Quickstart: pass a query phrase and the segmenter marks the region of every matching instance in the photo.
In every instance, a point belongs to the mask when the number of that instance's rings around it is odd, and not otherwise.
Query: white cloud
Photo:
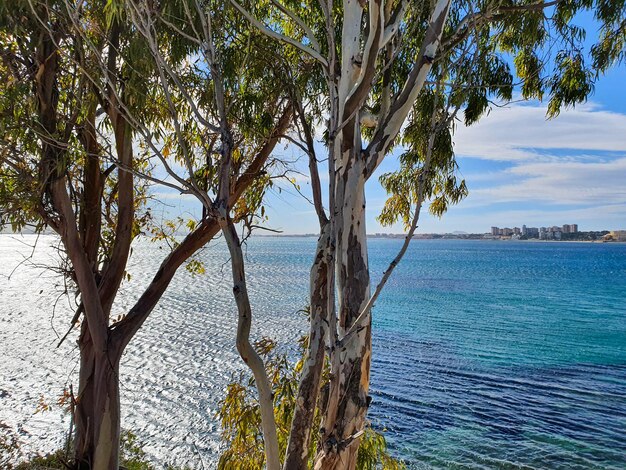
[[[619,158],[608,162],[591,162],[587,163],[578,161],[523,163],[501,172],[501,180],[511,180],[511,176],[515,176],[514,180],[500,185],[472,190],[470,181],[470,196],[467,201],[466,207],[497,203],[523,201],[541,202],[551,204],[568,204],[585,206],[600,204],[617,204],[626,203],[626,158]]]
[[[556,119],[546,120],[546,107],[538,104],[515,104],[502,108],[495,108],[477,124],[469,127],[458,126],[455,136],[455,150],[458,155],[491,160],[512,161],[545,160],[545,151],[571,149],[593,151],[626,151],[626,141],[624,137],[626,130],[626,115],[601,109],[593,104],[588,104],[564,111]]]
[[[567,216],[567,220],[620,222],[624,226],[626,216],[626,115],[605,110],[591,103],[565,112],[549,122],[545,118],[546,106],[535,104],[516,104],[506,108],[496,108],[478,124],[468,128],[460,126],[455,137],[455,149],[458,154],[467,157],[508,163],[508,169],[494,171],[492,164],[485,162],[483,172],[474,170],[466,176],[471,193],[461,204],[455,216],[463,218],[462,212],[480,209],[495,223],[537,223]],[[515,204],[519,210],[503,209],[500,204]]]

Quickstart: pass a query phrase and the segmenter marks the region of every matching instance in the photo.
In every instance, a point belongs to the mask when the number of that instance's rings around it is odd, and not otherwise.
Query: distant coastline
[[[608,240],[603,237],[612,232],[606,230],[601,231],[579,232],[575,234],[566,234],[571,237],[558,239],[517,238],[502,236],[494,236],[488,233],[436,233],[414,234],[413,240],[466,240],[489,241],[501,241],[544,242],[553,243],[564,242],[568,243],[572,242],[581,243],[626,243],[626,240]],[[257,232],[254,237],[265,238],[273,238],[277,237],[288,238],[317,238],[319,235],[315,233],[295,234],[274,233],[266,234]],[[366,236],[371,239],[405,239],[406,234],[400,233],[373,233]],[[15,232],[8,230],[0,230],[0,235],[14,236],[17,235],[38,235],[36,232],[31,230],[24,230],[20,232]],[[39,235],[57,235],[51,230],[43,230]],[[187,233],[182,233],[178,236],[185,236]]]
[[[498,241],[547,242],[552,243],[557,242],[598,243],[626,243],[626,241],[620,240],[606,240],[603,238],[610,231],[595,231],[591,232],[578,232],[570,239],[564,238],[560,240],[550,239],[546,240],[534,238],[527,238],[495,237],[487,233],[473,233],[415,234],[412,240],[465,240]],[[314,233],[298,234],[288,234],[274,233],[272,234],[258,234],[259,237],[307,238],[319,237]],[[373,234],[368,234],[367,237],[373,239],[404,239],[407,234],[397,233],[375,233]]]

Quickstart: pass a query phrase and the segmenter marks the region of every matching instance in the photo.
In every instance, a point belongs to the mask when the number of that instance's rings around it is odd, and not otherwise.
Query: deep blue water
[[[371,422],[385,432],[393,451],[413,468],[475,468],[626,469],[626,245],[608,244],[422,240],[414,242],[391,278],[374,310]],[[293,286],[300,282],[314,247],[314,239],[267,239],[255,241],[251,259],[292,269]],[[375,284],[399,247],[401,240],[369,239],[371,273]]]

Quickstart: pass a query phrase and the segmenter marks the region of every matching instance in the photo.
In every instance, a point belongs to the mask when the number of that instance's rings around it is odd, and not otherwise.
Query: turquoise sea
[[[415,466],[454,468],[575,468],[626,469],[626,245],[563,243],[452,241],[421,241],[414,244],[376,308],[372,384],[374,393],[373,422],[386,427],[394,448]],[[398,241],[371,240],[371,271],[378,272]]]
[[[626,245],[546,242],[415,240],[391,278],[374,309],[371,422],[384,431],[394,453],[405,460],[411,469],[626,469]],[[215,412],[226,383],[244,369],[234,347],[234,311],[224,248],[218,241],[200,254],[208,270],[204,277],[181,271],[121,362],[123,424],[141,437],[148,455],[156,461],[186,463],[195,468],[212,468],[220,448]],[[55,331],[63,333],[68,318],[67,301],[56,302],[62,284],[49,274],[37,275],[25,268],[0,281],[0,355],[0,409],[3,422],[20,432],[24,441],[41,450],[68,425],[67,417],[55,412],[32,414],[41,395],[52,400],[66,382],[75,376],[76,350],[71,339],[57,350]],[[305,318],[298,311],[306,302],[310,264],[316,240],[312,238],[252,238],[246,248],[255,337],[271,336],[288,348],[306,329]],[[145,240],[136,244],[130,266],[132,281],[126,285],[116,306],[121,311],[128,307],[155,271],[165,252]],[[401,245],[401,239],[369,239],[369,252],[372,277],[375,284]],[[21,259],[12,257],[22,242],[0,236],[1,275]],[[51,305],[58,304],[52,319]]]

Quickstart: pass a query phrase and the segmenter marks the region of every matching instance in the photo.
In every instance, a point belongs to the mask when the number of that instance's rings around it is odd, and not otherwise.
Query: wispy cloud
[[[468,205],[479,205],[518,201],[541,202],[549,204],[585,205],[626,203],[626,158],[621,158],[606,162],[554,161],[548,163],[536,162],[520,164],[510,169],[500,172],[500,183],[489,187],[472,190]]]
[[[455,135],[455,151],[461,156],[503,161],[515,161],[544,160],[551,155],[548,151],[572,149],[594,151],[626,152],[626,141],[624,137],[626,130],[626,115],[601,109],[596,104],[589,104],[565,111],[555,119],[546,120],[546,107],[538,104],[516,104],[503,108],[496,108],[476,125],[468,127],[460,126]]]
[[[470,191],[468,198],[452,209],[440,220],[425,214],[420,224],[420,231],[437,232],[460,230],[484,233],[491,225],[510,226],[525,224],[533,226],[578,223],[581,229],[626,228],[626,114],[608,111],[595,104],[589,104],[565,111],[557,119],[545,120],[546,107],[536,102],[493,109],[491,113],[473,127],[458,127],[455,137],[455,150],[460,158],[462,175],[467,179]],[[309,203],[284,182],[280,182],[283,192],[268,194],[267,206],[271,226],[292,233],[317,232],[317,220]],[[162,200],[162,211],[175,213],[196,210],[199,205],[190,195],[182,196],[174,191],[156,186],[154,190],[156,199]],[[401,225],[383,230],[374,218],[379,213],[386,196],[377,181],[371,181],[367,187],[368,213],[367,231],[374,232],[385,230],[402,231]],[[293,166],[305,174],[291,173],[306,195],[311,195],[306,159],[302,158]],[[279,149],[277,155],[296,160],[300,153],[291,144]],[[381,167],[380,172],[389,171],[396,166],[391,158]],[[327,169],[323,162],[320,168],[323,186],[327,181]],[[323,158],[327,151],[318,143],[318,157]]]

